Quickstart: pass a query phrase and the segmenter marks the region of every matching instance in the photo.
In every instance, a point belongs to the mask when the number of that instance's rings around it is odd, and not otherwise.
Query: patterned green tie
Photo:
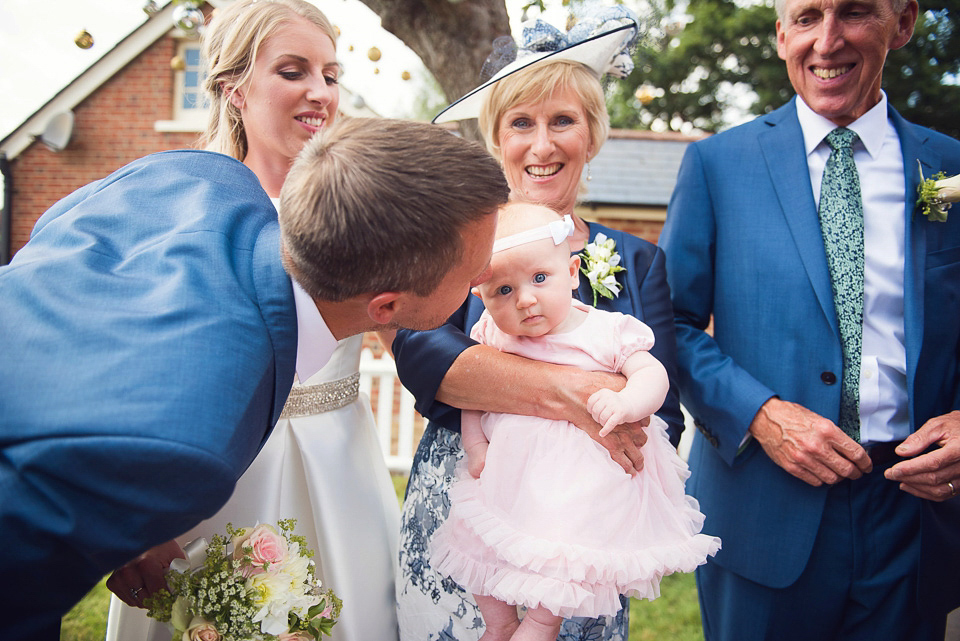
[[[839,428],[859,443],[859,386],[862,345],[864,274],[863,209],[859,177],[853,158],[852,142],[858,137],[853,131],[841,127],[830,132],[825,139],[832,149],[823,174],[819,207],[819,216],[832,285],[834,301],[843,348],[843,364]]]

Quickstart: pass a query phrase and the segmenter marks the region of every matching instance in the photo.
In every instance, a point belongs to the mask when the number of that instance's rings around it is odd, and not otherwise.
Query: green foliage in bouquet
[[[319,640],[323,635],[330,635],[341,609],[341,602],[331,590],[322,590],[316,577],[312,551],[307,547],[304,537],[293,534],[295,520],[280,520],[278,528],[268,525],[237,529],[228,523],[226,536],[215,534],[208,545],[203,539],[190,543],[185,550],[188,560],[176,560],[166,578],[171,591],[162,590],[145,601],[150,617],[170,625],[174,639],[200,639],[204,641],[255,641],[282,638],[291,641]]]

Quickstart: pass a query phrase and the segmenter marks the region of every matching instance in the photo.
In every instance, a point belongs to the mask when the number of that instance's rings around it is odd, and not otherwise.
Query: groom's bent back
[[[281,230],[274,207],[250,170],[232,158],[203,150],[154,153],[64,198],[40,218],[28,243],[0,273],[0,537],[10,553],[0,614],[0,639],[59,639],[59,618],[107,573],[151,546],[169,540],[211,514],[228,499],[235,482],[254,457],[278,417],[293,381],[297,339],[297,317],[291,281],[282,265]],[[366,194],[363,201],[343,204],[337,212],[348,229],[362,210],[366,217],[350,232],[362,237],[383,213],[369,216],[367,202],[381,201],[392,218],[428,213],[455,223],[458,262],[448,267],[451,274],[468,257],[481,266],[462,283],[442,278],[417,321],[449,313],[447,299],[465,298],[470,281],[487,267],[497,206],[506,200],[507,186],[498,165],[480,147],[426,124],[371,120],[327,132],[334,145],[380,150],[379,157],[416,165],[417,175],[401,172],[352,192]],[[376,291],[327,304],[339,324],[328,323],[336,338],[377,326],[361,303]],[[362,254],[367,272],[406,253],[402,233],[394,245]],[[380,171],[373,161],[355,154],[356,171],[344,173],[346,181],[366,180]],[[398,202],[394,192],[426,180],[437,189],[412,202]],[[325,226],[324,212],[314,212],[313,226]],[[417,242],[430,245],[431,231],[425,228]],[[412,148],[431,162],[410,157]],[[308,162],[324,163],[323,153]]]

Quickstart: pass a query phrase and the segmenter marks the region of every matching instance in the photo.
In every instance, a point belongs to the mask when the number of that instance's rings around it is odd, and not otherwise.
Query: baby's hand
[[[620,395],[611,390],[603,388],[598,390],[589,397],[587,403],[587,408],[596,422],[602,426],[598,436],[604,437],[620,424],[637,420],[637,417],[631,417],[627,414],[628,405]]]
[[[473,478],[479,478],[485,466],[485,460],[489,443],[483,442],[466,449],[467,463],[467,467],[468,471]]]

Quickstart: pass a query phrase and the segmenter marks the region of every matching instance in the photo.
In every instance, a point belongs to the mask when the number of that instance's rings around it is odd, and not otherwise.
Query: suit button
[[[837,379],[835,373],[828,371],[824,371],[826,372],[821,373],[820,377],[822,382],[828,385],[832,385],[836,383]]]

